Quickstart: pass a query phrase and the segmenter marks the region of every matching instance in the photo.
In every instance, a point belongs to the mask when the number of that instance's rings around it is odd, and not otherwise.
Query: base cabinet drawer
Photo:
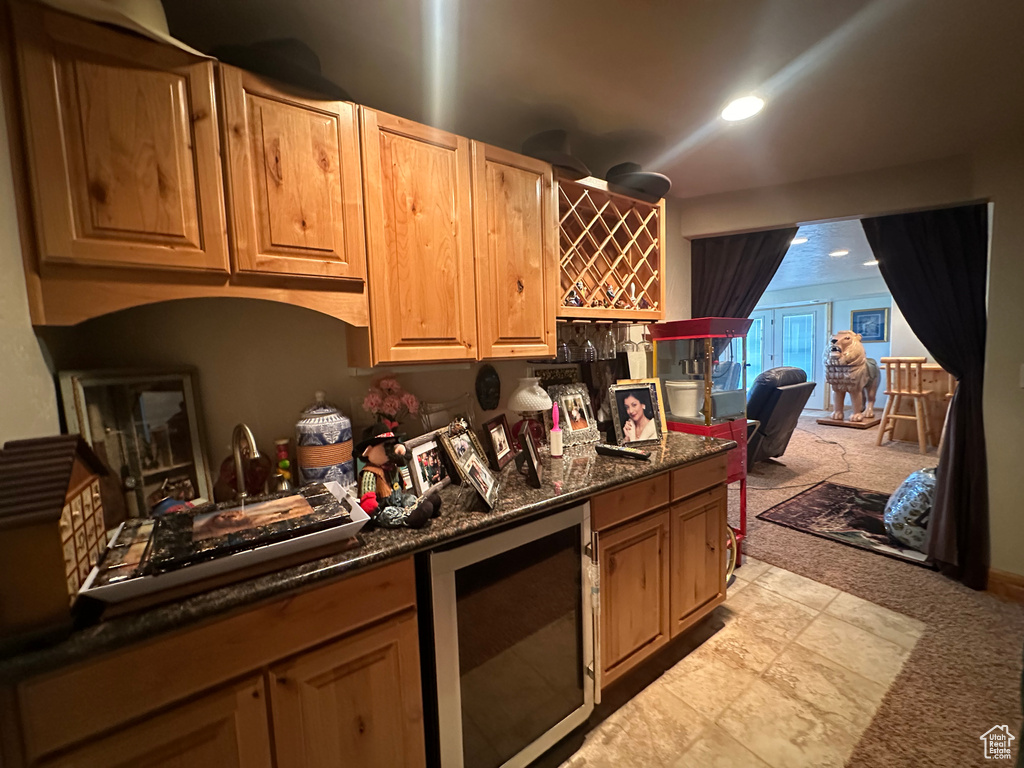
[[[272,768],[265,690],[262,677],[254,677],[132,726],[119,729],[113,734],[55,758],[36,763],[41,768],[116,768],[134,766],[153,768],[176,768],[180,766],[215,766],[219,768]]]

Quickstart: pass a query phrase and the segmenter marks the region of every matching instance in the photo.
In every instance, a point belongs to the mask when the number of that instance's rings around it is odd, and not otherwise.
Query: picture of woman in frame
[[[654,411],[649,388],[645,387],[639,387],[635,389],[616,391],[616,402],[619,412],[623,435],[623,444],[634,442],[658,439],[658,426],[654,416]]]

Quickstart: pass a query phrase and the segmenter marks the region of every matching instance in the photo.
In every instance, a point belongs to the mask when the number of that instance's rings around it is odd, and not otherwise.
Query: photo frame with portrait
[[[660,417],[662,436],[668,431],[666,412],[664,405],[665,401],[660,378],[643,378],[641,379],[619,379],[616,383],[620,385],[629,384],[649,384],[654,386],[653,397],[654,395],[654,406]]]
[[[456,420],[447,429],[439,431],[438,437],[458,475],[451,480],[457,484],[468,483],[478,491],[489,507],[493,505],[497,488],[497,479],[488,466],[486,452],[476,435],[463,420]]]
[[[484,423],[483,427],[484,433],[483,443],[492,469],[496,471],[500,470],[513,460],[515,455],[513,448],[514,443],[511,436],[511,432],[504,414],[500,415]]]
[[[439,490],[450,483],[450,478],[447,463],[436,431],[411,439],[405,442],[410,458],[409,467],[412,478],[414,492],[420,496]]]
[[[663,436],[659,399],[656,385],[652,383],[643,384],[617,384],[609,387],[609,394],[612,405],[612,416],[617,444],[633,447],[641,445],[659,443]]]
[[[552,385],[548,391],[552,401],[558,403],[560,418],[560,428],[562,432],[564,445],[571,445],[593,443],[601,439],[588,390],[584,383],[564,385]],[[552,411],[544,411],[545,426],[549,433],[553,426]]]

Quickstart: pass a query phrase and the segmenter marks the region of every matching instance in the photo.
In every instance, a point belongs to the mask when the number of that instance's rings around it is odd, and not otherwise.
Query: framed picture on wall
[[[889,308],[852,310],[851,315],[851,330],[861,335],[861,341],[865,343],[876,342],[887,342],[889,334],[888,328],[889,324]]]

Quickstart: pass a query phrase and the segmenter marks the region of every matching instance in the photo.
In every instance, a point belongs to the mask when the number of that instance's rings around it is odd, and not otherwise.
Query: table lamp
[[[519,435],[528,428],[536,444],[546,442],[544,426],[539,415],[552,407],[552,401],[549,395],[539,384],[539,378],[535,377],[520,378],[516,388],[510,396],[507,407],[511,411],[521,415],[522,419],[512,426],[512,438],[519,443]]]

